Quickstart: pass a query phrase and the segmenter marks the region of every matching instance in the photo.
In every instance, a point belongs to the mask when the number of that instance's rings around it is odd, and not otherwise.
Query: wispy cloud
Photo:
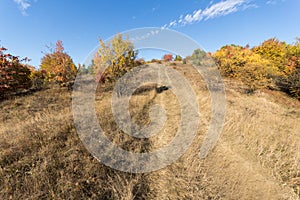
[[[269,0],[265,3],[269,5],[271,5],[269,4],[274,5],[278,3],[284,2],[286,0]]]
[[[22,14],[22,15],[27,16],[27,12],[26,11],[31,5],[29,1],[30,0],[14,0],[15,3],[17,3],[20,10]]]
[[[247,9],[252,7],[256,7],[256,5],[255,4],[251,4],[251,0],[227,0],[216,3],[213,3],[213,1],[210,2],[209,6],[204,9],[204,10],[200,9],[196,10],[191,14],[183,15],[180,16],[179,19],[173,21],[166,25],[162,27],[164,28],[170,28],[176,26],[184,26],[188,24],[191,24],[205,20],[211,19],[222,16],[225,16],[238,11]]]
[[[152,31],[148,33],[143,36],[134,38],[131,40],[134,42],[148,38],[157,34],[161,31],[168,28],[172,28],[176,26],[183,26],[194,23],[199,22],[203,20],[207,20],[222,16],[224,16],[235,12],[244,10],[255,7],[259,7],[258,6],[252,3],[251,4],[252,0],[224,0],[217,3],[216,2],[215,4],[213,0],[211,0],[207,7],[204,10],[200,9],[196,10],[191,14],[182,15],[176,20],[174,20],[169,23],[162,26],[160,31],[158,30]]]

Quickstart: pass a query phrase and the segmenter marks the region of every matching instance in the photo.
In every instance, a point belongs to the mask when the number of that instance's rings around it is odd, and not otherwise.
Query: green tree
[[[206,52],[200,49],[198,49],[194,50],[194,51],[190,59],[191,59],[192,63],[195,65],[200,65],[203,60],[206,56],[207,55]]]

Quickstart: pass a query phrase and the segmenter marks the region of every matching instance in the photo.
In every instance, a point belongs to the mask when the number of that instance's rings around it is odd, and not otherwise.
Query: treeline
[[[57,41],[55,50],[50,50],[50,52],[46,53],[42,59],[39,69],[35,69],[35,68],[27,64],[28,58],[21,59],[17,56],[6,53],[7,49],[3,47],[0,50],[0,98],[18,92],[28,91],[30,90],[34,91],[44,88],[46,84],[51,83],[63,84],[75,79],[77,69],[72,59],[68,54],[64,52],[64,48],[61,41]]]
[[[146,63],[143,59],[137,60],[138,52],[134,50],[133,43],[121,35],[116,35],[110,42],[105,43],[100,39],[100,46],[89,66],[74,65],[72,58],[64,51],[62,41],[57,41],[55,49],[52,49],[43,56],[38,70],[26,64],[28,58],[22,59],[16,56],[6,53],[7,49],[3,47],[0,50],[0,97],[7,94],[22,90],[35,89],[43,89],[47,84],[52,83],[66,86],[73,82],[78,72],[94,74],[97,82],[108,83],[112,83],[135,67]],[[183,59],[180,55],[176,55],[175,60],[171,54],[167,54],[162,58],[165,62],[176,61],[182,61],[184,64],[192,58],[197,64],[201,64],[201,59],[208,55],[214,59],[220,71],[223,76],[233,78],[241,81],[248,86],[248,91],[252,92],[258,89],[265,88],[283,91],[294,97],[300,99],[300,45],[299,40],[293,44],[288,44],[274,38],[266,41],[258,46],[251,48],[249,46],[227,45],[221,48],[214,53],[207,53],[199,49],[195,50],[192,56]]]

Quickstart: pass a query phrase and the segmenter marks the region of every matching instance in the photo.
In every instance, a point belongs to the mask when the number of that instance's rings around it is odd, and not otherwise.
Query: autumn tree
[[[56,47],[54,52],[47,53],[42,59],[40,67],[41,69],[46,71],[47,73],[47,80],[52,81],[60,83],[64,83],[72,80],[75,78],[77,71],[75,64],[74,64],[72,59],[68,54],[64,52],[64,48],[62,43],[59,39],[56,43]]]
[[[128,40],[128,38],[124,38],[120,33],[111,40],[106,43],[100,39],[100,46],[93,59],[93,70],[96,75],[96,80],[103,82],[113,82],[122,76],[131,69],[136,66],[135,60],[138,52],[134,50],[133,43]]]
[[[0,94],[2,95],[8,92],[15,91],[19,89],[27,89],[32,86],[31,85],[30,75],[31,71],[27,65],[22,64],[23,61],[27,61],[30,59],[26,58],[20,60],[18,56],[14,56],[10,54],[6,54],[5,52],[7,49],[1,46],[0,51]]]

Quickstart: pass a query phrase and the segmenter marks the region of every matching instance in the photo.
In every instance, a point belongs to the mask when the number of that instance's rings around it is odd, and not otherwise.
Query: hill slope
[[[265,90],[249,95],[243,93],[243,86],[238,84],[231,80],[225,80],[227,100],[227,112],[225,125],[220,139],[214,150],[204,160],[198,157],[200,147],[208,127],[211,111],[211,104],[210,97],[203,80],[191,66],[178,64],[174,66],[167,66],[175,68],[186,77],[191,84],[199,101],[201,116],[201,124],[194,142],[187,152],[178,160],[170,166],[155,172],[144,174],[133,174],[120,172],[106,167],[93,158],[81,143],[73,124],[71,108],[71,92],[60,88],[53,88],[30,95],[0,102],[1,111],[0,120],[0,199],[7,199],[38,199],[42,198],[67,199],[89,198],[96,199],[300,199],[300,102],[279,93]],[[156,136],[149,139],[133,139],[121,132],[116,125],[112,116],[110,99],[112,91],[98,92],[96,100],[96,108],[101,126],[107,133],[109,138],[125,149],[137,152],[152,151],[167,144],[174,137],[180,117],[180,107],[171,89],[158,94],[152,88],[133,96],[130,102],[133,121],[142,125],[149,123],[148,111],[151,105],[158,103],[165,107],[168,119],[164,127]]]

